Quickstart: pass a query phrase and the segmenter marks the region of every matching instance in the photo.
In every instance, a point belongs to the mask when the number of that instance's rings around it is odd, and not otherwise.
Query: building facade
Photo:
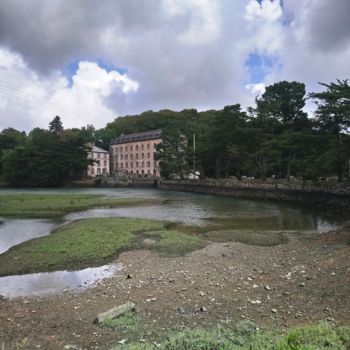
[[[88,154],[88,159],[90,159],[95,160],[93,164],[88,166],[87,172],[87,176],[90,177],[95,177],[101,175],[105,176],[109,176],[110,170],[110,156],[109,152],[103,149],[93,145],[90,150]]]
[[[156,150],[156,146],[162,142],[162,131],[159,129],[150,131],[132,134],[124,135],[112,140],[110,145],[111,169],[112,174],[120,176],[128,175],[137,176],[159,176],[159,168],[158,163],[155,159]]]

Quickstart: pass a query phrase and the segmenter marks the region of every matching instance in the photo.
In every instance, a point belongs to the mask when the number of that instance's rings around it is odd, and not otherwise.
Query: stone
[[[127,302],[127,303],[117,306],[102,313],[97,315],[96,320],[95,318],[95,323],[99,324],[106,320],[116,318],[124,314],[129,311],[135,310],[135,304],[131,302]]]

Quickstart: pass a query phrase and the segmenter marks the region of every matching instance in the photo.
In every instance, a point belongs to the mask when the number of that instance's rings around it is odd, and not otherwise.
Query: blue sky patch
[[[249,77],[249,83],[259,83],[263,81],[266,75],[271,69],[271,68],[276,66],[278,60],[277,57],[262,55],[256,52],[251,52],[245,62],[245,65],[248,71]]]

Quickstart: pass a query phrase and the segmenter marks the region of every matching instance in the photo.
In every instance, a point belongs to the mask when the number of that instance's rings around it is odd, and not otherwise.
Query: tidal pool
[[[66,291],[70,291],[79,292],[91,286],[100,280],[114,276],[114,274],[122,269],[122,264],[116,264],[114,265],[109,265],[93,268],[88,268],[77,271],[61,271],[12,276],[0,277],[0,295],[9,298],[28,296],[41,296],[51,294],[57,294]]]

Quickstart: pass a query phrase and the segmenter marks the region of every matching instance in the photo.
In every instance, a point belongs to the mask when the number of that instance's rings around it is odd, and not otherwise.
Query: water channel
[[[96,194],[122,198],[152,198],[166,200],[165,204],[139,207],[104,209],[95,209],[71,213],[60,219],[51,220],[47,219],[24,219],[4,218],[4,222],[0,227],[0,254],[6,252],[10,247],[21,243],[30,239],[47,235],[53,230],[61,225],[80,219],[98,217],[123,217],[142,218],[182,223],[188,225],[206,226],[206,220],[215,219],[228,219],[235,224],[236,229],[247,229],[246,225],[249,225],[249,229],[279,231],[314,232],[314,234],[320,234],[336,228],[343,224],[342,220],[331,213],[309,208],[269,201],[261,201],[178,192],[162,191],[150,189],[90,189],[19,190],[11,189],[1,189],[0,194],[38,193],[43,194],[65,193],[88,194]],[[0,277],[0,295],[11,297],[48,294],[61,292],[66,289],[75,290],[84,289],[100,279],[112,276],[122,267],[113,265],[72,272],[64,271],[18,276]]]

